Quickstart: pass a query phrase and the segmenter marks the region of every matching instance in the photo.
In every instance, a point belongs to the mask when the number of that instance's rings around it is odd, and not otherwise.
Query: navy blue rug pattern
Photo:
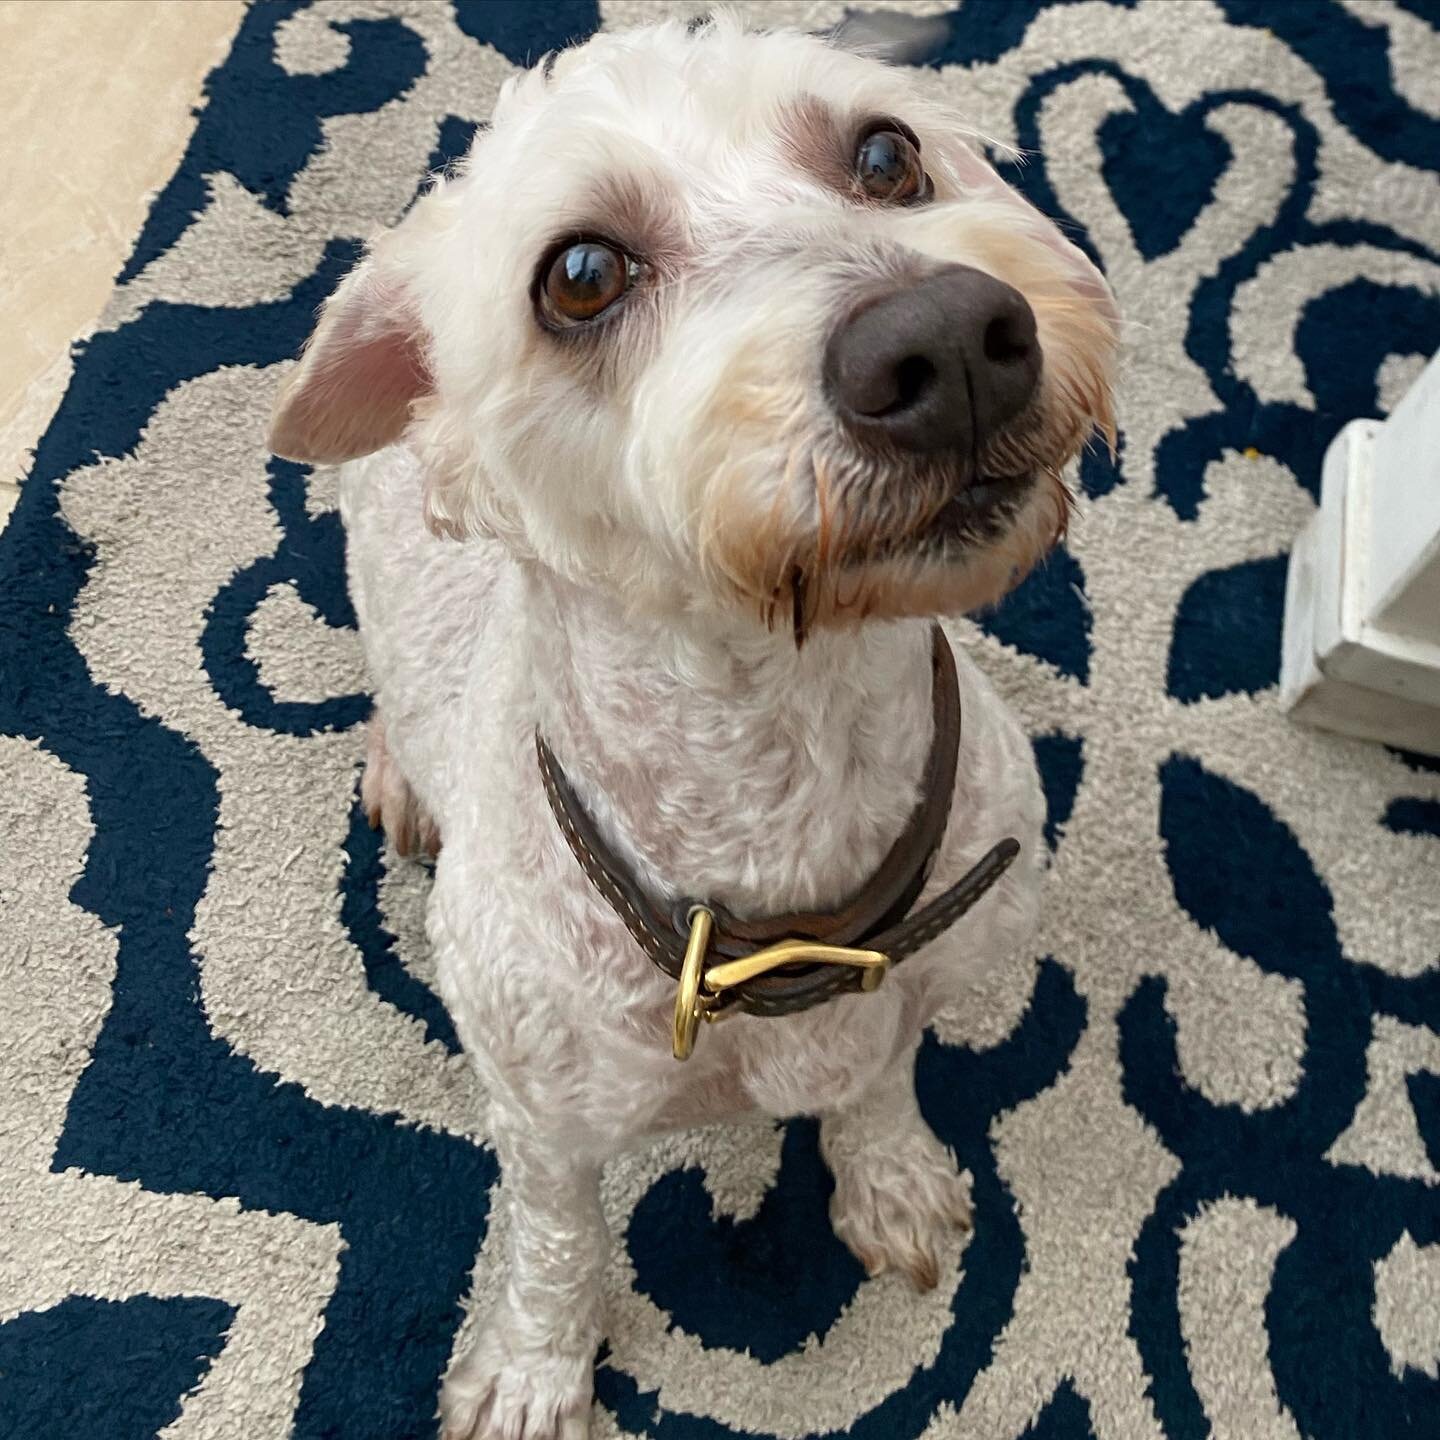
[[[682,1136],[616,1169],[606,1199],[617,1240],[593,1426],[596,1437],[1119,1440],[1440,1436],[1440,764],[1290,728],[1274,705],[1288,545],[1313,508],[1325,447],[1346,421],[1385,413],[1440,342],[1440,11],[1428,0],[966,0],[923,65],[998,143],[996,164],[1106,268],[1130,322],[1118,457],[1087,456],[1071,545],[965,636],[1034,734],[1053,854],[1041,947],[998,972],[925,1044],[916,1079],[926,1116],[972,1177],[977,1223],[930,1297],[865,1277],[826,1224],[829,1184],[810,1122]],[[502,1235],[484,1109],[429,976],[422,926],[427,873],[388,854],[355,804],[367,701],[330,475],[268,458],[262,441],[273,386],[367,234],[401,215],[427,174],[462,153],[505,77],[546,50],[678,5],[267,0],[249,9],[175,174],[156,199],[97,334],[76,350],[74,375],[0,541],[0,963],[7,997],[0,1093],[0,1435],[352,1440],[434,1436],[437,1386],[462,1329],[482,1313]],[[842,5],[776,2],[765,20],[829,25]]]

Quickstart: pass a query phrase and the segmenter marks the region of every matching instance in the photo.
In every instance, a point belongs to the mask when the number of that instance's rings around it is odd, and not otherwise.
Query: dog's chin
[[[849,628],[866,621],[962,615],[992,607],[1017,585],[1063,536],[1070,498],[1062,485],[1035,474],[988,478],[957,491],[917,528],[880,540],[864,554],[848,557],[828,572],[796,576],[801,594],[789,596],[797,641],[816,630]]]
[[[866,621],[961,615],[991,607],[1019,583],[1064,535],[1073,499],[1056,466],[1037,460],[1011,472],[983,468],[978,479],[935,471],[900,474],[868,491],[872,502],[828,517],[829,525],[797,538],[776,531],[730,530],[727,546],[716,551],[725,592],[772,632],[792,633],[798,645],[815,631],[848,629]]]
[[[1004,541],[1008,533],[1018,526],[1022,513],[1033,500],[1038,481],[1035,471],[1009,475],[988,475],[955,491],[919,529],[892,542],[895,554],[915,553],[924,558],[963,563],[966,559]]]

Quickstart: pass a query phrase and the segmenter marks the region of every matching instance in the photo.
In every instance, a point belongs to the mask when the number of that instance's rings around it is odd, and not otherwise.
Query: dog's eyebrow
[[[817,96],[806,94],[788,102],[780,111],[777,122],[777,133],[784,151],[798,167],[831,188],[844,189],[849,185],[851,160],[848,128],[832,107]]]
[[[583,209],[593,215],[596,228],[644,258],[663,263],[673,262],[685,248],[684,232],[677,220],[675,195],[656,177],[636,168],[626,173],[614,173],[598,177],[591,183],[584,198]]]

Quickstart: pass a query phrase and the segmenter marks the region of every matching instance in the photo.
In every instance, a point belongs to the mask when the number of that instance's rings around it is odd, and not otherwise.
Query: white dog
[[[400,848],[442,843],[428,918],[444,998],[493,1101],[492,1128],[512,1208],[508,1282],[475,1347],[452,1367],[441,1399],[447,1437],[529,1440],[586,1433],[607,1239],[597,1192],[601,1164],[651,1133],[749,1112],[820,1114],[837,1232],[872,1273],[892,1266],[931,1286],[947,1229],[968,1223],[968,1187],[917,1111],[911,1072],[923,1026],[983,967],[1028,941],[1038,893],[1042,799],[1027,739],[962,652],[955,658],[932,619],[994,602],[1062,533],[1070,497],[1060,473],[1097,426],[1108,433],[1117,321],[1106,285],[1087,259],[997,177],[918,75],[798,33],[754,33],[725,15],[697,28],[671,22],[595,39],[511,80],[459,173],[439,182],[343,283],[280,398],[271,435],[276,452],[314,463],[340,463],[351,582],[377,699],[363,793]]]

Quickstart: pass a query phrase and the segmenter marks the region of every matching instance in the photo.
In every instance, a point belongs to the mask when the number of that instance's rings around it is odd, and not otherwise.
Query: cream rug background
[[[824,1221],[827,1183],[808,1123],[687,1134],[616,1170],[606,1192],[618,1243],[595,1418],[597,1436],[1039,1440],[1440,1436],[1440,774],[1433,763],[1289,727],[1274,708],[1286,547],[1312,508],[1324,445],[1347,418],[1384,413],[1440,340],[1440,18],[1429,0],[966,2],[949,16],[935,74],[989,134],[1034,153],[1014,178],[1093,247],[1131,319],[1120,464],[1091,460],[1072,546],[972,635],[977,652],[1031,726],[1050,801],[1054,855],[1041,948],[1001,969],[925,1050],[918,1077],[927,1114],[973,1175],[978,1225],[931,1297],[861,1276]],[[514,65],[588,30],[694,6],[274,0],[250,9],[178,171],[160,196],[35,461],[0,554],[0,1434],[193,1440],[433,1436],[435,1394],[470,1296],[492,1285],[494,1163],[474,1087],[426,976],[423,869],[386,856],[355,807],[366,703],[329,476],[269,459],[262,442],[272,388],[364,236],[402,212],[425,173],[460,151]],[[843,6],[776,2],[765,17],[825,27]]]

